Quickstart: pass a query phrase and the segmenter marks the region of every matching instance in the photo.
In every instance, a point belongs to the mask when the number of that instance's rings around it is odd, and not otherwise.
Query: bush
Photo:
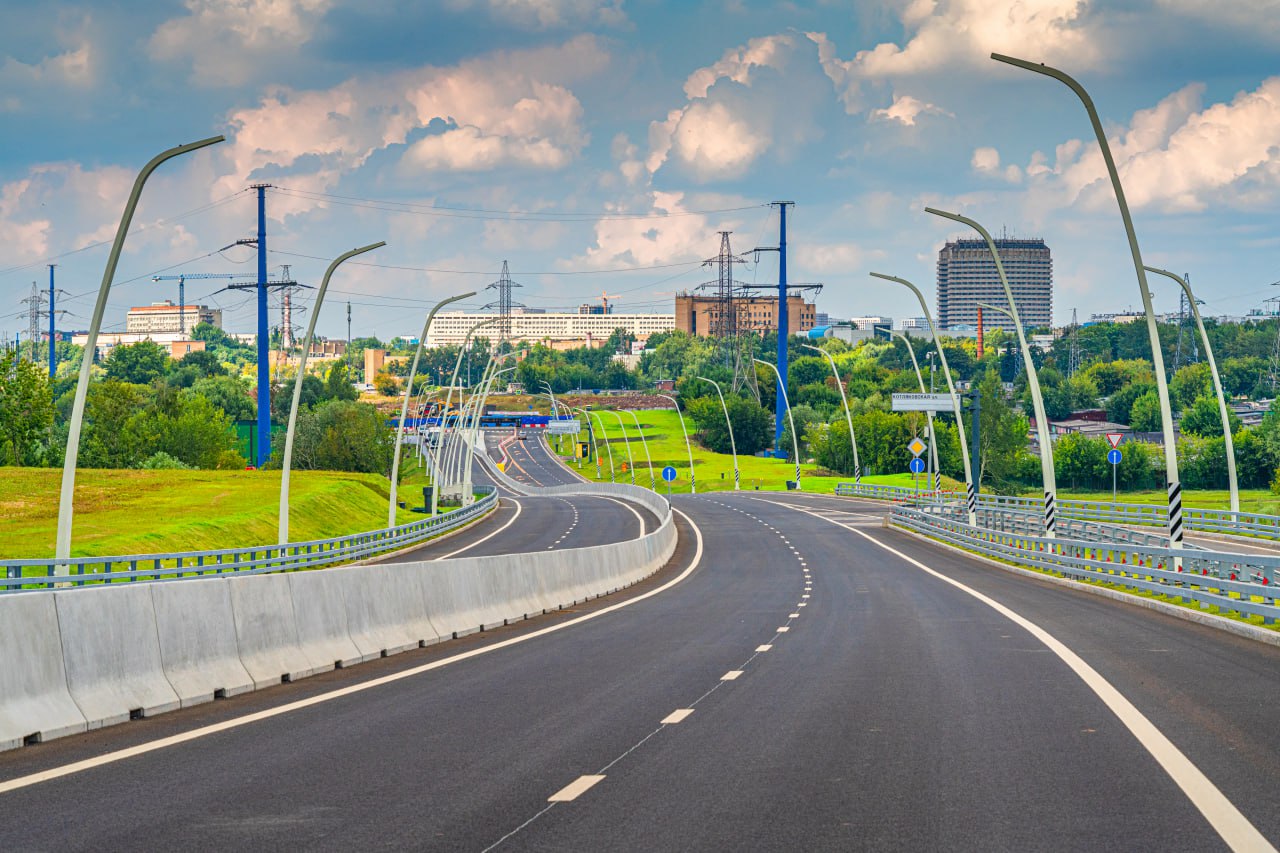
[[[142,462],[139,467],[148,470],[191,470],[190,466],[162,451],[157,451]]]

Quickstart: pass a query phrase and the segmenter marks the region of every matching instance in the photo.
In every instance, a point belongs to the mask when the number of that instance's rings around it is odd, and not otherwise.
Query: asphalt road
[[[1279,650],[1133,607],[991,569],[879,525],[884,507],[806,495],[750,492],[676,497],[691,523],[663,578],[627,594],[649,594],[609,613],[563,614],[235,699],[0,755],[0,781],[52,770],[66,774],[0,791],[0,849],[183,849],[682,850],[1222,850],[1234,808],[1269,840],[1280,839]],[[241,723],[143,754],[111,754],[216,721]],[[67,770],[68,763],[99,756],[108,762]],[[313,703],[278,711],[303,696]]]
[[[381,559],[376,562],[442,559],[457,556],[479,556],[593,546],[631,539],[656,528],[658,520],[650,511],[629,502],[595,496],[548,497],[519,495],[499,485],[500,499],[498,509],[484,520],[455,535]],[[581,482],[555,460],[543,444],[531,436],[528,441],[512,443],[508,453],[517,465],[508,467],[508,474],[519,482],[547,486]],[[494,459],[503,458],[497,446],[506,435],[486,435],[486,449]],[[473,481],[479,485],[496,485],[478,461],[473,468]]]

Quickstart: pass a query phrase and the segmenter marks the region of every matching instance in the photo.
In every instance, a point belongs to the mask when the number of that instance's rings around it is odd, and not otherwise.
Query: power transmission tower
[[[1276,322],[1276,336],[1269,371],[1269,376],[1273,397],[1276,392],[1277,386],[1280,382],[1280,297],[1271,297],[1263,301],[1263,314],[1270,317]],[[1280,286],[1280,281],[1273,282],[1271,286]]]
[[[295,307],[292,301],[292,293],[303,286],[293,281],[290,274],[290,265],[282,265],[282,277],[287,284],[281,288],[281,337],[280,350],[282,354],[296,345],[296,327],[294,323],[294,316]],[[306,311],[305,306],[297,306],[296,310],[300,314]]]
[[[37,357],[37,343],[41,317],[45,315],[44,307],[46,303],[46,297],[39,289],[38,283],[32,281],[31,296],[20,302],[27,306],[28,324],[28,339],[30,350],[29,361],[35,362]]]
[[[518,283],[513,281],[510,276],[508,262],[504,259],[499,280],[488,285],[485,289],[496,289],[498,293],[498,300],[482,307],[486,308],[497,308],[500,320],[497,325],[499,336],[499,344],[505,343],[510,336],[511,324],[510,317],[512,307],[527,307],[522,304],[513,302],[511,292],[513,288],[523,287]]]

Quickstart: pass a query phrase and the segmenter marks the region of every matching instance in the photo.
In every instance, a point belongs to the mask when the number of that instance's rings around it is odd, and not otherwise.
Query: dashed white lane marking
[[[731,670],[723,675],[721,678],[722,681],[731,681],[736,680],[743,674],[743,670]]]
[[[806,607],[808,603],[802,602],[797,605],[797,606],[801,608]]]
[[[1231,849],[1239,851],[1272,851],[1276,849],[1194,763],[1183,754],[1144,714],[1088,663],[1045,629],[989,596],[928,566],[859,529],[802,509],[796,509],[846,529],[941,581],[971,596],[1020,626],[1053,652],[1116,716],[1173,780]]]
[[[784,633],[789,632],[790,628],[786,626],[781,626],[776,629],[778,633]]]
[[[789,613],[789,618],[797,618],[799,617],[799,613],[791,613],[790,615]]]
[[[548,798],[548,802],[572,802],[592,787],[604,779],[605,775],[583,775]]]
[[[772,649],[772,644],[763,644],[758,646],[755,650],[758,653],[767,652]]]
[[[682,708],[674,711],[660,721],[664,725],[671,725],[680,723],[695,711],[691,708]]]
[[[806,600],[810,598],[810,595],[806,594],[804,595],[802,595],[802,599],[806,599]]]
[[[296,701],[72,763],[0,782],[0,794],[46,782],[216,734],[410,678],[466,660],[530,641],[590,621],[658,595],[680,584],[696,571],[704,554],[703,536],[699,527],[685,512],[672,509],[684,518],[694,532],[695,550],[689,565],[677,576],[664,584],[632,598],[541,629],[473,649],[415,667]]]

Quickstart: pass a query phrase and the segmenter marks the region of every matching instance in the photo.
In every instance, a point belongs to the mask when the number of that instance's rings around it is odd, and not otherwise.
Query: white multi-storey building
[[[985,303],[1003,307],[1007,305],[1007,297],[986,242],[981,239],[960,239],[945,244],[939,255],[937,265],[937,322],[941,329],[977,326],[979,303]],[[1053,282],[1051,252],[1042,239],[996,238],[995,242],[1023,325],[1028,330],[1052,325]],[[1000,312],[985,311],[983,318],[983,327],[1013,331],[1013,322]]]
[[[220,328],[222,323],[222,311],[202,305],[188,305],[181,307],[168,300],[145,306],[131,307],[126,316],[126,332],[138,334],[161,333],[177,333],[183,331],[189,335],[192,329],[199,323],[208,323]]]
[[[509,340],[516,342],[551,343],[570,341],[604,341],[618,328],[640,339],[646,339],[654,333],[672,331],[675,327],[674,313],[640,314],[617,313],[613,314],[513,312],[510,316]],[[426,343],[428,347],[461,344],[471,328],[481,321],[494,319],[497,315],[461,312],[441,312],[432,322]],[[480,329],[474,335],[494,340],[498,337],[497,323]]]

